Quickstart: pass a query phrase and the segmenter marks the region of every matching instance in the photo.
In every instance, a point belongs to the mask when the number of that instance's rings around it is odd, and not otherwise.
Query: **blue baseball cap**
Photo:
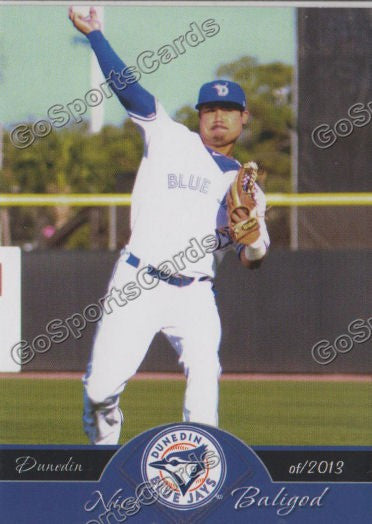
[[[202,85],[199,92],[198,102],[194,108],[199,109],[201,105],[215,102],[238,104],[244,111],[246,108],[246,99],[245,94],[240,85],[234,82],[226,80],[216,80]]]

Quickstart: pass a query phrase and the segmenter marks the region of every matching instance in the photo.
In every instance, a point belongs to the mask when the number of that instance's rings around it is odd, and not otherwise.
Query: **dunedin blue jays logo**
[[[142,475],[145,482],[150,482],[157,493],[159,502],[167,506],[181,510],[193,509],[208,503],[214,497],[218,496],[226,475],[226,461],[222,450],[215,438],[204,430],[199,429],[189,426],[182,426],[178,425],[167,429],[152,439],[146,448],[142,458]]]

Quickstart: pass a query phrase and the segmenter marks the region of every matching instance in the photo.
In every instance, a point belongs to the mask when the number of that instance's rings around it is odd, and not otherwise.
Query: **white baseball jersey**
[[[133,253],[141,260],[141,266],[148,264],[156,266],[166,261],[172,261],[173,257],[189,247],[191,239],[196,239],[205,255],[195,262],[190,262],[184,257],[185,267],[180,273],[191,276],[200,275],[214,276],[214,258],[212,253],[207,253],[203,246],[203,239],[216,234],[216,229],[227,225],[225,202],[225,195],[239,167],[238,161],[206,148],[199,135],[171,119],[161,105],[157,103],[156,114],[148,118],[129,113],[130,117],[142,129],[145,147],[144,155],[140,165],[132,195],[131,224],[132,233],[128,248]],[[268,246],[269,242],[264,219],[265,207],[265,198],[263,192],[257,187],[258,212],[261,230]]]

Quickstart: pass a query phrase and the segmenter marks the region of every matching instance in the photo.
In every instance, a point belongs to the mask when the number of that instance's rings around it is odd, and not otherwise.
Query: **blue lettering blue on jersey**
[[[173,189],[177,188],[186,189],[190,189],[195,191],[199,191],[202,193],[207,194],[211,182],[208,178],[192,175],[176,174],[168,174],[168,189]]]

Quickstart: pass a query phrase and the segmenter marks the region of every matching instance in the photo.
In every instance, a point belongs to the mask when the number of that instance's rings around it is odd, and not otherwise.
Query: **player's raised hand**
[[[86,35],[92,31],[101,29],[101,25],[98,19],[96,11],[94,7],[91,7],[89,11],[89,16],[85,17],[81,14],[74,11],[72,5],[69,9],[69,13],[68,15],[74,26],[81,32]]]

